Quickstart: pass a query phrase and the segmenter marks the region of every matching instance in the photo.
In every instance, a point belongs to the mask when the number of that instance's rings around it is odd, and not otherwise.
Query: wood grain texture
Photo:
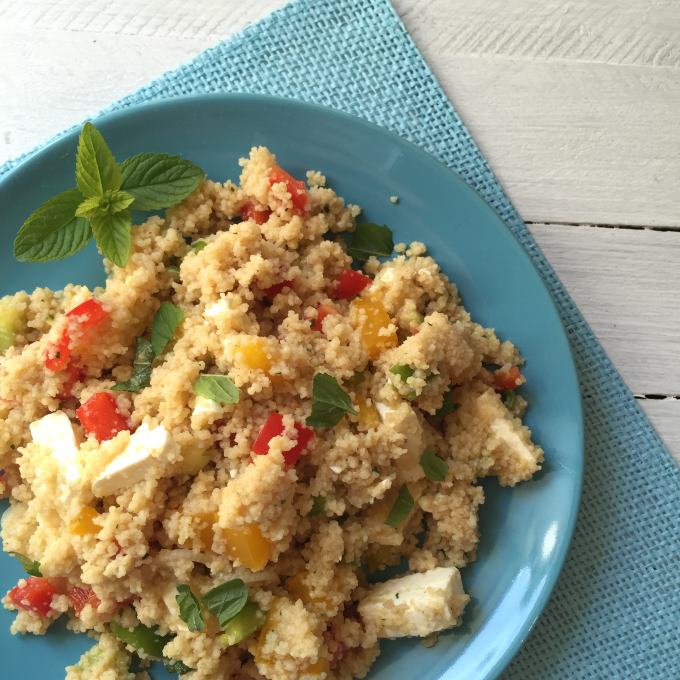
[[[630,230],[580,226],[534,224],[529,227],[542,249],[633,392],[637,394],[680,394],[680,364],[677,360],[680,335],[680,304],[677,299],[680,288],[680,233],[645,230]]]

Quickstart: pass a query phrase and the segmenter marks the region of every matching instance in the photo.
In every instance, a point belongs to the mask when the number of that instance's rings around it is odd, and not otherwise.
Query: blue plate
[[[238,177],[237,161],[253,145],[266,145],[276,153],[282,166],[298,177],[308,168],[321,170],[338,194],[363,207],[366,220],[391,226],[397,241],[422,240],[458,288],[473,317],[515,343],[527,359],[525,395],[530,403],[527,421],[546,454],[544,470],[533,480],[512,489],[502,489],[493,482],[485,483],[487,499],[481,511],[481,540],[477,562],[463,570],[464,585],[473,598],[461,627],[441,635],[435,648],[426,649],[416,639],[383,643],[380,657],[368,678],[372,680],[489,680],[498,676],[520,646],[545,605],[561,569],[572,534],[580,496],[583,461],[583,423],[577,378],[565,333],[548,292],[523,249],[496,214],[463,180],[421,150],[387,131],[353,117],[295,101],[248,95],[186,97],[137,107],[101,117],[95,121],[119,160],[144,150],[180,154],[200,164],[215,180]],[[0,252],[1,294],[42,286],[57,288],[69,282],[94,285],[104,282],[101,260],[92,246],[67,261],[48,264],[21,264],[12,259],[11,244],[17,230],[29,213],[51,196],[74,185],[74,163],[78,132],[73,131],[30,157],[0,182],[0,225],[4,246]],[[54,680],[63,678],[63,666],[73,663],[91,641],[59,630],[42,638],[9,636],[10,613],[0,612],[0,656],[3,660],[3,677]],[[16,561],[3,554],[0,560],[0,588],[9,589],[22,574]],[[389,201],[392,194],[400,197],[397,206]],[[161,669],[153,677],[170,677]]]

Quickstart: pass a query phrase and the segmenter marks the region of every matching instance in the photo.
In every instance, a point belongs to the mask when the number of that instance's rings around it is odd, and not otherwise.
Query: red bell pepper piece
[[[332,305],[323,303],[318,306],[317,315],[312,324],[312,329],[319,332],[323,332],[323,320],[329,315],[337,313],[337,310]]]
[[[350,299],[354,297],[364,290],[372,282],[371,278],[358,271],[350,269],[346,269],[341,274],[331,294],[334,299]]]
[[[96,299],[89,299],[72,309],[66,314],[68,325],[57,342],[48,347],[45,358],[45,365],[48,370],[56,372],[65,370],[69,365],[71,357],[71,351],[74,347],[85,343],[93,330],[109,317],[108,313]]]
[[[23,584],[19,584],[9,591],[9,599],[17,608],[31,612],[42,617],[47,617],[51,612],[51,602],[57,590],[49,579],[41,577],[29,577]]]
[[[93,609],[97,609],[101,602],[90,586],[81,587],[77,586],[74,586],[68,589],[67,594],[70,603],[76,615],[80,615],[81,612],[87,604],[91,605]]]
[[[95,394],[77,409],[76,414],[88,435],[93,434],[99,442],[105,441],[113,438],[118,432],[129,429],[128,421],[119,411],[115,398],[109,392],[101,392]]]
[[[512,367],[508,369],[500,369],[494,373],[494,386],[497,391],[505,391],[512,390],[523,384],[525,380],[518,367]]]
[[[271,299],[287,287],[292,288],[293,280],[284,280],[265,289],[263,289],[263,292],[266,297]]]
[[[269,218],[271,211],[267,209],[262,210],[256,208],[252,202],[248,201],[241,208],[240,214],[243,220],[247,220],[249,219],[260,225],[265,223]]]
[[[257,455],[266,455],[269,451],[269,442],[275,437],[284,433],[283,417],[278,411],[270,414],[268,418],[263,425],[257,437],[253,443],[251,450]],[[297,443],[293,448],[283,453],[284,460],[287,467],[291,467],[295,465],[301,456],[304,450],[314,436],[314,431],[297,422],[294,425],[297,435]]]
[[[293,212],[300,215],[303,214],[307,204],[308,197],[305,182],[301,180],[297,180],[279,166],[277,165],[270,170],[269,178],[270,186],[280,183],[285,183],[288,193],[290,193],[293,206]]]

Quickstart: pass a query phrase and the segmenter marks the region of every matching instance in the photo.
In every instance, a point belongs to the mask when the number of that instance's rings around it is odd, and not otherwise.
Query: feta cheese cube
[[[374,586],[358,605],[359,612],[366,625],[372,629],[379,638],[394,638],[410,636],[424,637],[434,632],[440,631],[457,625],[469,598],[463,589],[459,571],[454,567],[438,567],[422,573],[418,573],[392,579]]]
[[[192,414],[193,416],[206,415],[218,415],[224,412],[224,408],[219,403],[207,398],[201,396],[197,396]]]
[[[55,411],[33,422],[29,426],[33,442],[48,449],[56,462],[66,482],[70,484],[78,480],[80,476],[80,469],[77,458],[78,447],[72,423],[66,413],[62,411]]]
[[[376,401],[375,406],[383,423],[399,434],[403,436],[406,453],[396,460],[396,465],[403,479],[409,483],[424,478],[424,473],[420,464],[420,457],[422,453],[423,432],[421,424],[414,410],[409,404],[402,402],[396,407],[392,407],[382,402]]]
[[[142,480],[150,477],[159,478],[175,464],[181,460],[180,446],[171,438],[169,432],[162,426],[151,428],[144,422],[131,437],[127,447],[115,458],[110,462],[98,477],[94,480],[92,488],[95,495],[100,497],[115,493],[129,487]]]

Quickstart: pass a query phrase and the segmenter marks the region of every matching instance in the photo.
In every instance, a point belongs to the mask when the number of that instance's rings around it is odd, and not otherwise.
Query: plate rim
[[[204,102],[219,103],[225,106],[235,103],[256,103],[295,108],[342,119],[352,126],[357,125],[389,139],[394,143],[407,146],[438,172],[444,171],[451,180],[473,194],[480,208],[487,211],[511,237],[517,249],[537,278],[558,321],[570,359],[567,369],[577,390],[575,402],[577,421],[575,463],[571,475],[574,481],[574,501],[563,534],[566,538],[557,546],[553,569],[547,575],[539,590],[537,599],[495,663],[490,667],[482,680],[496,680],[509,665],[531,634],[539,618],[546,608],[564,569],[566,558],[572,545],[581,504],[585,463],[585,430],[583,401],[573,348],[556,304],[540,272],[522,243],[497,212],[480,193],[457,172],[418,145],[390,130],[359,116],[312,102],[266,94],[239,92],[224,93],[205,93],[180,95],[131,104],[124,104],[121,108],[104,110],[61,132],[13,161],[14,165],[0,177],[0,189],[19,180],[23,174],[33,171],[33,165],[40,162],[40,156],[60,144],[76,141],[83,123],[89,121],[99,124],[115,123],[132,115],[163,109],[170,109],[178,105],[199,106]],[[444,671],[438,680],[453,680],[449,668]]]

